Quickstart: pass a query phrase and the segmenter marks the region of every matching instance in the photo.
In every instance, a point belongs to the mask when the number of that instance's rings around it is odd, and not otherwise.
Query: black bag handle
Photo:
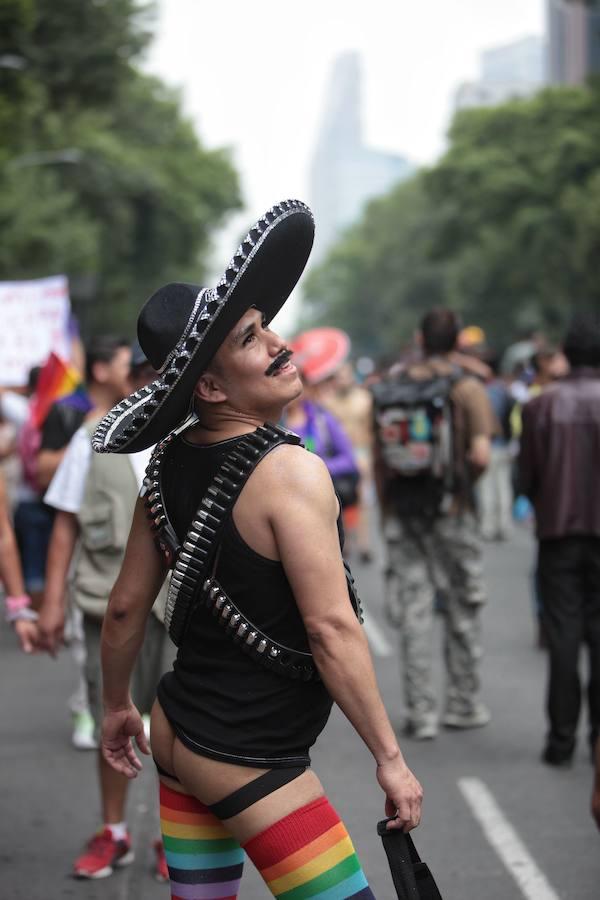
[[[431,872],[426,864],[422,862],[410,834],[398,829],[387,830],[388,822],[393,821],[395,817],[391,817],[378,822],[377,831],[381,838],[388,860],[394,886],[399,900],[443,900]]]

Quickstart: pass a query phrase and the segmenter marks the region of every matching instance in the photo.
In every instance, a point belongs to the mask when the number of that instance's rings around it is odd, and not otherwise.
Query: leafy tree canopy
[[[437,165],[369,205],[362,220],[341,238],[321,267],[313,272],[308,283],[309,314],[313,320],[333,321],[349,330],[359,351],[391,353],[407,340],[423,312],[434,305],[447,304],[460,311],[465,322],[481,324],[494,344],[502,347],[521,331],[539,327],[558,337],[575,307],[600,304],[600,288],[594,264],[600,250],[600,85],[591,83],[589,87],[547,89],[531,99],[514,101],[501,106],[459,112],[451,126],[449,150]]]
[[[182,113],[178,95],[134,66],[149,40],[150,6],[125,0],[0,0],[0,245],[0,279],[36,277],[63,271],[71,277],[72,295],[86,329],[131,328],[141,303],[156,286],[171,279],[201,281],[212,233],[228,212],[240,206],[239,181],[225,150],[207,151]]]

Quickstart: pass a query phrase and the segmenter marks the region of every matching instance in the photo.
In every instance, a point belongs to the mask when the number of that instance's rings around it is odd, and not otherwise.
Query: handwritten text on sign
[[[27,383],[29,370],[34,366],[43,364],[52,350],[64,359],[68,359],[70,354],[68,327],[70,311],[70,304],[67,277],[60,275],[43,279],[0,283],[0,385],[7,386],[19,386]]]

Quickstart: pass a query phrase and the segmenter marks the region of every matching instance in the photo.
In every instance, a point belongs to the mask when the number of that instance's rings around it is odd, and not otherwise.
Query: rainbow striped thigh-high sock
[[[237,900],[245,855],[239,844],[216,817],[205,806],[192,796],[174,791],[160,783],[160,813],[163,841],[170,878],[172,900]]]
[[[272,894],[280,900],[307,900],[312,897],[321,900],[374,899],[346,828],[326,797],[322,797],[291,813],[244,844],[244,848],[265,881]]]

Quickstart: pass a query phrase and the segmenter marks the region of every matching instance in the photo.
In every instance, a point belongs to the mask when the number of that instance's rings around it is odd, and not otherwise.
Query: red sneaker
[[[155,861],[155,869],[154,874],[157,881],[162,882],[169,882],[169,873],[164,848],[161,840],[156,840],[153,844],[156,856]]]
[[[129,835],[123,840],[115,840],[109,828],[105,828],[94,835],[87,845],[85,850],[76,860],[74,864],[74,876],[81,878],[97,879],[106,877],[112,874],[114,868],[130,864],[134,859],[134,853],[131,847],[131,841]]]

